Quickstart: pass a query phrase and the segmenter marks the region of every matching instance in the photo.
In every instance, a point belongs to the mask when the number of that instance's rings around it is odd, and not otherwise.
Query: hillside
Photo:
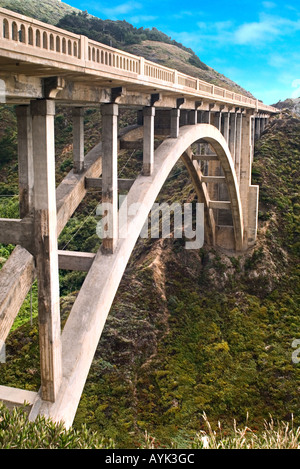
[[[275,107],[281,110],[287,110],[299,116],[300,116],[300,97],[298,98],[289,98],[283,101],[280,101],[273,105]]]
[[[184,240],[177,239],[139,240],[132,255],[114,302],[94,359],[74,423],[75,428],[80,429],[83,423],[107,439],[114,439],[117,448],[144,447],[146,437],[158,447],[189,447],[196,434],[207,429],[203,416],[205,412],[214,430],[221,423],[223,435],[229,435],[235,419],[239,427],[250,426],[258,436],[264,431],[264,420],[284,421],[295,427],[300,426],[300,365],[292,363],[293,339],[300,339],[299,318],[299,190],[300,120],[287,110],[281,117],[273,117],[256,145],[253,167],[253,183],[260,185],[259,227],[257,245],[242,256],[207,247],[193,251],[184,249]],[[34,390],[39,390],[39,368],[36,283],[32,290],[32,312],[28,295],[6,343],[7,362],[0,365],[0,384]],[[13,106],[1,105],[0,113],[0,216],[18,218],[18,209],[16,121]],[[96,229],[95,208],[99,202],[99,193],[90,193],[78,209],[59,238],[59,249],[96,251],[99,245]],[[137,43],[122,45],[136,54],[143,50],[146,57],[169,66],[184,67],[186,73],[210,74],[210,80],[224,80],[206,66],[196,67],[188,61],[193,55],[189,50],[171,43],[144,39]],[[56,179],[58,184],[72,166],[72,123],[70,110],[58,106],[55,121],[56,155]],[[165,184],[157,201],[179,202],[196,201],[196,196],[184,166],[179,161]],[[62,327],[85,276],[84,273],[60,271]],[[97,109],[85,109],[86,152],[101,140],[101,120]],[[142,151],[120,150],[119,159],[120,176],[130,178],[141,169]],[[132,124],[135,116],[132,112],[121,110],[120,127]],[[14,247],[0,245],[0,268]],[[8,3],[24,8],[34,7],[33,0],[22,2],[14,0]],[[58,12],[55,21],[66,18]],[[59,2],[47,0],[53,5]]]
[[[0,0],[0,7],[6,8],[16,12],[39,20],[47,23],[56,25],[62,17],[68,14],[75,12],[79,12],[80,11],[62,2],[55,0],[45,0],[41,1],[37,0]]]
[[[300,120],[288,115],[273,119],[257,144],[253,171],[254,183],[261,185],[258,241],[254,249],[241,256],[229,255],[206,246],[196,251],[185,250],[181,240],[139,240],[133,253],[114,302],[87,381],[74,424],[78,429],[83,422],[90,428],[115,441],[117,447],[136,447],[143,443],[145,432],[155,437],[156,445],[176,445],[183,447],[206,425],[202,417],[204,411],[214,428],[219,420],[227,433],[236,419],[238,425],[247,425],[259,432],[270,417],[288,422],[293,418],[293,425],[300,425],[299,398],[300,367],[292,363],[292,340],[299,337],[299,272],[296,267],[299,256],[299,195],[296,189],[299,183]],[[33,290],[33,324],[30,323],[30,298],[26,301],[7,342],[8,363],[0,368],[0,383],[35,390],[39,388],[38,339],[36,300],[36,285]],[[92,213],[100,195],[90,193],[60,237],[59,246],[63,248],[96,251],[99,241],[95,233],[96,220]],[[60,108],[56,117],[57,165],[57,180],[61,179],[71,166],[70,151],[72,136],[69,113]],[[196,198],[183,164],[177,163],[157,201],[191,201]],[[84,278],[82,273],[61,271],[61,310],[63,324]],[[11,150],[11,160],[2,164],[0,189],[2,195],[16,193],[16,159],[11,141],[6,148]],[[131,177],[140,167],[142,153],[122,150],[118,158],[124,177]],[[85,122],[88,135],[101,138],[97,124],[98,114],[93,110],[87,113]],[[16,216],[17,198],[1,198],[1,216]],[[12,247],[1,246],[0,255],[4,262]],[[1,117],[8,121],[10,109],[3,108]],[[121,116],[121,123],[131,122],[129,114]],[[9,134],[13,136],[14,122],[11,117]]]

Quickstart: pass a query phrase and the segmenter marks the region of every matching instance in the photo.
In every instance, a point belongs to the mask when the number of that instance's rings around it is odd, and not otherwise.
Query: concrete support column
[[[236,112],[230,114],[229,127],[229,147],[233,162],[234,161],[235,161],[236,140],[236,130],[237,116]]]
[[[34,187],[33,159],[32,136],[32,119],[29,105],[25,105],[16,107],[18,136],[18,161],[19,183],[19,200],[20,218],[24,218],[30,211],[33,207]]]
[[[180,114],[180,109],[175,108],[177,109],[171,109],[171,130],[170,134],[171,138],[178,138],[179,134],[179,130]]]
[[[223,115],[223,135],[227,143],[229,143],[229,125],[230,113],[228,112],[224,112]]]
[[[205,123],[210,124],[211,122],[211,111],[201,111],[201,123]]]
[[[240,183],[240,167],[241,155],[242,135],[242,125],[243,117],[242,113],[237,113],[236,132],[236,138],[235,159],[235,167],[238,183]]]
[[[189,121],[188,123],[188,111],[184,109],[181,109],[180,114],[180,126],[183,126],[188,125]]]
[[[145,107],[143,111],[143,123],[144,127],[143,144],[143,173],[145,176],[149,176],[152,174],[154,162],[154,130],[155,108],[153,107]]]
[[[216,128],[220,131],[221,131],[221,125],[222,113],[220,112],[216,112],[214,116],[214,124]]]
[[[255,119],[252,115],[251,120],[251,141],[252,147],[254,150],[255,138]]]
[[[107,204],[107,210],[105,210],[105,215],[107,218],[107,223],[104,227],[104,233],[102,245],[102,251],[106,254],[114,253],[118,238],[118,165],[117,167],[118,159],[118,104],[104,104],[102,107],[103,157],[102,162],[102,201],[103,205]]]
[[[34,223],[35,255],[38,286],[38,306],[41,373],[41,391],[43,400],[54,402],[61,383],[62,371],[61,337],[60,322],[60,303],[58,265],[56,197],[55,174],[55,153],[54,128],[55,102],[50,100],[40,100],[31,102],[33,146],[34,190]]]
[[[255,138],[256,140],[260,138],[261,130],[260,122],[261,124],[261,122],[259,117],[256,117],[255,120]]]
[[[84,167],[84,108],[74,108],[73,111],[73,152],[74,172],[79,173],[83,171]]]
[[[188,112],[188,124],[191,125],[195,125],[197,124],[198,114],[197,110],[192,110]]]
[[[257,204],[258,200],[258,188],[255,186],[251,186],[251,177],[252,155],[253,150],[251,136],[251,114],[247,112],[247,114],[243,116],[242,129],[242,143],[241,150],[240,173],[240,194],[243,212],[244,232],[244,241],[247,248],[249,235],[253,239],[256,235],[257,214],[258,208]]]

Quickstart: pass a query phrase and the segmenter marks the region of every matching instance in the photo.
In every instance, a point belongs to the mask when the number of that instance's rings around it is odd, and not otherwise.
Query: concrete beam
[[[209,203],[209,207],[215,209],[219,209],[230,210],[231,208],[231,202],[229,201],[220,201],[210,200]]]
[[[225,177],[223,176],[202,176],[201,179],[202,182],[209,183],[224,183],[225,181]]]
[[[26,296],[34,281],[36,275],[34,258],[26,249],[20,246],[17,246],[0,271],[0,343],[5,341],[9,333],[15,319],[23,303]]]
[[[68,270],[83,271],[88,272],[91,267],[95,257],[95,254],[91,253],[82,252],[66,251],[59,250],[58,253],[59,269]]]
[[[11,410],[17,407],[23,406],[26,403],[30,407],[32,406],[37,396],[37,393],[32,391],[23,390],[11,387],[5,386],[0,386],[0,400]]]
[[[102,182],[102,178],[85,178],[86,188],[87,189],[96,189],[101,191],[103,183]],[[118,179],[118,190],[121,191],[129,191],[135,180],[136,179]]]
[[[216,155],[206,154],[202,155],[196,154],[198,155],[193,155],[193,160],[200,161],[218,161],[218,156]]]
[[[0,218],[0,243],[7,244],[21,245],[25,247],[33,254],[35,250],[33,231],[33,218],[29,216],[22,220],[20,219],[12,219]]]

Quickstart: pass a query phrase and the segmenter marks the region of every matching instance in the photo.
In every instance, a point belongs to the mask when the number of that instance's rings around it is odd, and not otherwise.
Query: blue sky
[[[269,104],[288,98],[300,96],[300,5],[299,0],[276,0],[272,1],[252,0],[233,0],[229,1],[215,0],[188,0],[115,0],[91,0],[87,2],[83,0],[64,0],[64,2],[103,19],[125,20],[137,27],[155,27],[177,41],[194,50],[201,60],[254,94],[258,98]]]

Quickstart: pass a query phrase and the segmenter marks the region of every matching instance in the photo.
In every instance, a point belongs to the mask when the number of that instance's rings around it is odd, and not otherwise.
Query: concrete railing
[[[200,97],[214,98],[218,101],[236,105],[242,105],[263,111],[276,112],[276,109],[257,100],[225,89],[147,60],[142,57],[136,56],[91,40],[84,36],[75,34],[25,16],[0,8],[0,49],[10,50],[30,56],[51,60],[69,65],[82,67],[96,71],[108,72],[134,79],[152,83],[178,91],[178,89]]]

